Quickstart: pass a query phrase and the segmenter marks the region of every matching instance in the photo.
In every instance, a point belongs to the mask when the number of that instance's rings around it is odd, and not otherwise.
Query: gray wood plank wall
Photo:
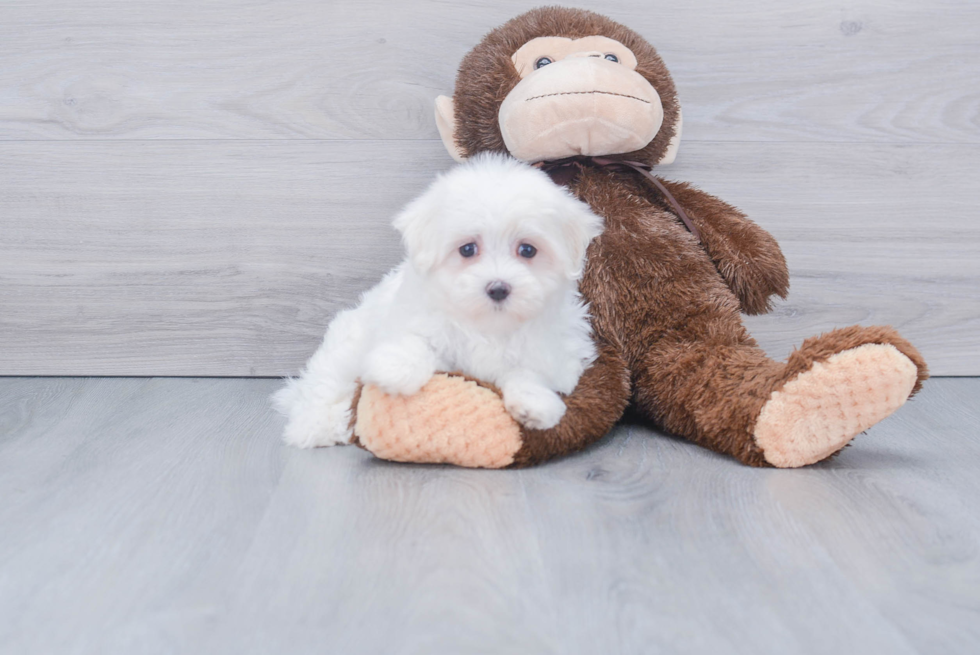
[[[0,5],[0,375],[281,375],[295,372],[319,341],[326,322],[401,256],[389,217],[450,162],[438,140],[431,111],[434,95],[451,91],[457,62],[487,30],[537,3],[508,0],[491,3],[372,0],[251,2],[7,0]],[[793,277],[791,295],[772,315],[749,319],[750,327],[771,354],[780,358],[809,334],[852,323],[892,323],[920,347],[937,375],[980,375],[980,4],[969,1],[748,2],[615,0],[589,6],[637,29],[656,45],[674,74],[685,111],[685,137],[677,163],[662,174],[694,182],[744,209],[783,243]]]

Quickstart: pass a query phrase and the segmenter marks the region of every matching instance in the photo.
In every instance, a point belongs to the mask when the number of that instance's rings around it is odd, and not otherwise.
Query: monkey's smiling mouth
[[[637,100],[647,104],[652,104],[649,100],[626,94],[594,90],[592,91],[558,92],[530,97],[525,100],[527,102],[537,99],[549,97],[571,95],[579,95],[598,94],[616,96]]]

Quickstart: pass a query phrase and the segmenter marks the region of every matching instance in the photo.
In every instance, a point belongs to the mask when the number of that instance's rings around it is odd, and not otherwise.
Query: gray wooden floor
[[[684,442],[626,424],[587,453],[522,472],[386,464],[353,447],[301,452],[279,445],[280,419],[269,410],[266,397],[280,382],[267,379],[0,379],[0,383],[0,652],[7,653],[471,653],[503,653],[977,653],[980,647],[980,379],[934,379],[910,405],[872,430],[831,463],[796,471],[753,470]]]

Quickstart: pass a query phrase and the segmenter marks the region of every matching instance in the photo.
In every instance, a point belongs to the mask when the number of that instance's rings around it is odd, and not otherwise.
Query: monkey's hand
[[[736,208],[688,184],[662,180],[684,209],[700,233],[703,245],[729,287],[739,299],[742,311],[747,314],[762,314],[771,310],[772,296],[786,297],[789,286],[789,275],[784,257],[775,239]]]
[[[521,428],[508,413],[498,392],[493,388],[461,376],[437,373],[414,395],[406,396],[388,395],[375,385],[365,385],[355,402],[354,442],[380,458],[394,461],[422,463],[449,463],[465,467],[500,468],[510,465],[523,444]]]
[[[490,385],[452,374],[438,373],[413,396],[387,395],[375,386],[365,385],[353,402],[354,418],[354,442],[382,459],[421,463],[448,463],[469,467],[494,468],[527,466],[579,450],[604,436],[622,414],[630,398],[630,375],[619,349],[597,340],[598,358],[584,373],[574,391],[564,399],[565,411],[559,422],[548,430],[519,425],[508,411],[500,392]]]

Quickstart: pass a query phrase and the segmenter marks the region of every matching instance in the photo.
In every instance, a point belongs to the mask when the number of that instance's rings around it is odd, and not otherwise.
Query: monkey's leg
[[[835,454],[857,435],[892,413],[920,388],[927,375],[926,365],[915,348],[890,328],[854,326],[808,339],[783,364],[769,359],[753,342],[726,344],[678,342],[657,344],[644,355],[642,364],[635,367],[635,401],[639,409],[669,431],[754,466],[799,467],[820,461]]]
[[[549,430],[523,429],[506,411],[498,390],[457,375],[438,374],[419,393],[409,397],[389,397],[373,387],[365,387],[355,402],[355,442],[382,459],[422,463],[452,463],[460,466],[490,468],[524,467],[581,449],[604,436],[620,417],[629,399],[629,373],[617,349],[599,343],[599,357],[583,375],[572,394],[564,398],[567,410],[560,423]]]

